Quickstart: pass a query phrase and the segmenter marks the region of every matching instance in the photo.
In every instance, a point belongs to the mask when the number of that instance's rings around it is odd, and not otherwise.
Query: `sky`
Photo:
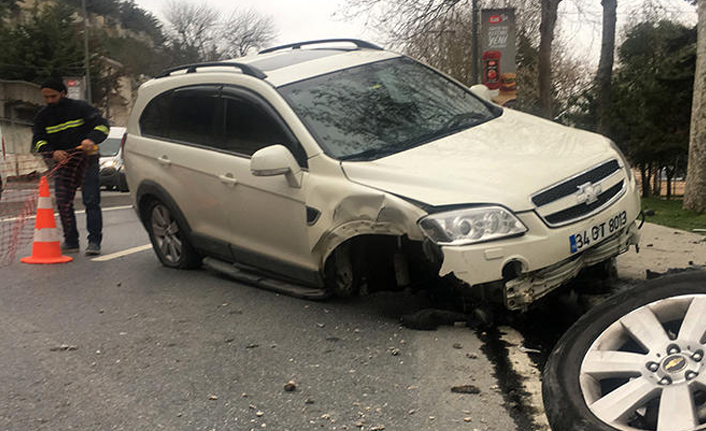
[[[372,28],[366,28],[365,16],[354,19],[344,19],[347,0],[205,0],[205,2],[224,14],[228,14],[235,8],[252,8],[263,14],[272,16],[279,33],[276,44],[327,38],[359,38],[384,46],[385,38],[382,33]],[[565,0],[560,3],[559,28],[559,36],[572,47],[577,56],[589,64],[597,65],[601,41],[601,23],[602,17],[600,0]],[[643,10],[650,9],[650,5],[659,4],[658,15],[676,19],[693,26],[696,22],[696,9],[682,0],[618,0],[618,44],[621,38],[622,29],[626,23],[639,17]],[[138,5],[163,19],[163,11],[167,5],[167,0],[135,0]],[[204,0],[187,0],[185,1],[202,3]]]
[[[309,40],[328,38],[356,38],[381,43],[381,39],[374,31],[366,28],[364,19],[350,20],[344,20],[341,15],[345,8],[345,1],[333,0],[211,0],[205,2],[226,15],[238,8],[247,9],[251,8],[263,14],[272,16],[279,33],[276,43],[281,44]],[[163,11],[169,3],[165,0],[135,0],[138,5],[154,14],[159,18],[163,20]],[[197,3],[203,3],[203,1],[191,0],[186,1]]]

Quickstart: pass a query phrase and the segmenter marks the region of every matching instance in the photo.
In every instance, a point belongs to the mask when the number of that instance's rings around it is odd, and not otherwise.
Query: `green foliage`
[[[696,31],[670,21],[640,23],[630,29],[624,42],[619,49],[620,64],[613,87],[614,115],[611,124],[615,139],[636,163],[643,165],[654,162],[661,166],[669,164],[677,157],[684,157],[688,150],[691,105],[696,54],[695,48]]]
[[[140,40],[131,38],[125,38],[105,37],[102,42],[105,51],[109,53],[110,58],[117,60],[125,66],[125,73],[130,76],[149,75],[155,75],[166,68],[170,65],[170,59],[166,53],[160,50],[156,50],[148,44]]]
[[[626,38],[618,50],[618,67],[614,74],[612,87],[613,113],[610,123],[611,137],[644,173],[654,168],[667,168],[669,175],[677,174],[684,169],[688,150],[691,105],[696,56],[696,30],[671,21],[663,21],[637,23],[627,31]],[[589,88],[569,101],[571,108],[567,118],[572,125],[589,130],[596,130],[596,88]]]
[[[86,8],[88,12],[106,17],[114,24],[120,24],[123,28],[137,32],[142,32],[148,35],[156,44],[160,44],[164,42],[164,37],[161,24],[155,16],[136,5],[133,0],[127,0],[123,1],[115,0],[86,0]],[[82,10],[82,0],[62,0],[77,10]]]
[[[71,15],[74,10],[61,3],[48,7],[41,12],[35,8],[30,19],[11,29],[3,29],[0,39],[4,47],[0,52],[0,76],[6,79],[14,79],[38,82],[49,76],[83,75],[83,50],[77,30],[74,25]]]
[[[646,221],[669,227],[690,231],[695,228],[706,229],[706,214],[699,214],[694,211],[682,209],[682,200],[668,200],[654,197],[652,198],[642,198],[642,209],[646,211],[650,210],[654,211],[654,216],[647,217]]]
[[[128,0],[120,3],[119,11],[121,24],[127,29],[145,33],[149,36],[155,45],[159,46],[165,42],[165,38],[160,21],[155,16],[136,5],[133,0]]]

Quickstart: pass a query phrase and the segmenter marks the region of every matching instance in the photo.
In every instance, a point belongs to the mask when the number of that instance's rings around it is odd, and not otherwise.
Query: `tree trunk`
[[[698,0],[698,24],[697,61],[695,75],[690,136],[689,155],[684,202],[684,208],[693,210],[702,213],[706,213],[706,0]]]
[[[650,196],[650,174],[647,165],[643,164],[640,164],[641,182],[641,186],[642,198],[646,198]]]
[[[557,17],[557,12],[558,6],[561,0],[541,0],[540,43],[538,57],[538,87],[540,103],[540,112],[546,118],[552,118],[552,77],[551,73],[552,45]]]
[[[611,90],[612,78],[612,73],[614,61],[615,41],[616,22],[617,0],[602,0],[603,12],[602,40],[600,60],[596,77],[597,95],[597,115],[598,119],[597,128],[598,133],[609,135],[610,131],[610,115],[612,104]]]

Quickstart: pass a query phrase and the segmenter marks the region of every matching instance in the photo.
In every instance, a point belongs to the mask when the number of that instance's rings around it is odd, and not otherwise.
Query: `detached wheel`
[[[706,429],[706,362],[704,358],[706,335],[706,272],[694,272],[659,278],[614,296],[590,311],[575,323],[561,339],[550,356],[543,374],[543,397],[546,412],[553,431],[690,431]]]
[[[147,215],[148,214],[147,224],[149,236],[156,254],[163,265],[172,268],[191,269],[201,267],[201,258],[190,243],[183,228],[167,206],[160,201],[156,200],[149,204]]]

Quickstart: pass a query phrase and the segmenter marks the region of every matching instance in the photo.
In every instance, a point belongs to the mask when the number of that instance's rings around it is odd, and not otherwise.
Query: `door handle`
[[[232,186],[234,186],[238,181],[231,173],[227,173],[218,176],[221,181],[225,184]]]
[[[171,165],[171,161],[169,159],[165,154],[157,159],[159,163],[165,166],[169,166]]]

